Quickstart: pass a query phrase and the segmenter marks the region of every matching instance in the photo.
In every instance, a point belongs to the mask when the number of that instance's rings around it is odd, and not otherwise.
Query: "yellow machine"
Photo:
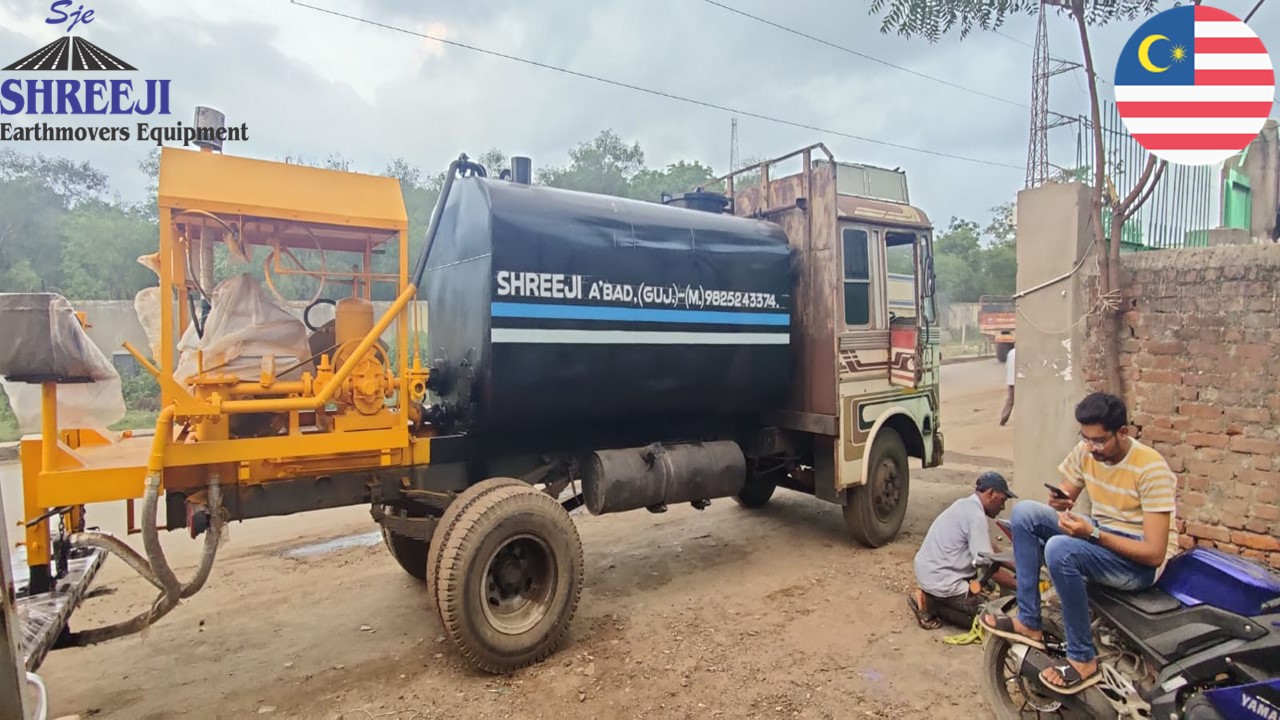
[[[84,643],[140,629],[159,618],[202,583],[217,547],[218,530],[226,520],[336,505],[334,475],[359,472],[387,473],[388,478],[429,462],[430,444],[411,440],[409,428],[428,381],[415,346],[411,358],[410,329],[421,322],[412,303],[417,289],[409,282],[407,220],[397,180],[165,147],[159,164],[158,351],[152,362],[131,344],[127,349],[160,382],[160,412],[154,435],[124,433],[119,439],[92,430],[60,428],[57,418],[59,381],[77,380],[63,376],[42,381],[42,435],[22,439],[24,512],[27,518],[44,518],[27,526],[26,548],[33,593],[50,589],[49,510],[66,508],[74,546],[103,548],[121,555],[162,591],[150,613],[118,626],[78,634]],[[290,272],[279,259],[297,250],[321,251],[326,260],[325,280],[347,280],[352,294],[335,302],[335,321],[310,337],[315,357],[260,357],[255,366],[226,348],[211,358],[202,347],[179,358],[177,328],[189,328],[199,309],[187,296],[211,293],[192,272],[197,257],[212,257],[213,246],[226,243],[242,258],[259,248],[268,249],[267,282]],[[164,561],[156,526],[208,528],[206,557],[193,584],[182,586]],[[147,551],[144,559],[107,535],[82,532],[84,504],[128,500],[130,527],[134,525],[135,502],[141,502],[140,531]],[[376,319],[371,298],[379,286],[394,290],[389,310]],[[373,258],[384,253],[400,259],[395,273],[374,273]],[[244,304],[219,307],[215,296],[204,330],[219,313],[234,315]],[[390,354],[380,336],[394,327],[396,341]],[[244,323],[250,328],[258,320],[251,303]],[[183,363],[196,371],[184,379],[178,371]],[[237,338],[233,351],[252,344]]]
[[[54,645],[95,643],[144,629],[205,584],[227,522],[367,503],[393,558],[426,586],[447,634],[469,661],[489,672],[504,672],[543,660],[566,638],[583,586],[583,552],[570,510],[603,514],[730,498],[756,509],[782,486],[844,506],[854,538],[875,547],[896,536],[907,504],[908,456],[940,463],[931,244],[923,214],[902,204],[838,197],[835,166],[813,163],[806,179],[768,179],[761,194],[739,193],[743,216],[723,212],[727,199],[698,191],[671,202],[649,203],[533,186],[526,157],[496,179],[464,155],[450,165],[423,243],[412,263],[401,187],[395,179],[229,156],[205,149],[163,148],[159,165],[159,249],[141,261],[156,270],[159,284],[140,293],[136,304],[151,348],[125,347],[160,384],[159,413],[153,434],[92,430],[81,402],[115,374],[83,334],[83,318],[60,296],[37,293],[0,296],[0,376],[39,389],[40,433],[21,440],[29,609],[25,656],[32,669]],[[120,557],[159,591],[149,610],[112,626],[67,632],[68,619],[107,553]],[[192,579],[182,583],[166,561],[159,534],[181,529],[204,540],[204,553]],[[110,534],[85,528],[85,505],[125,500],[130,532],[141,535],[142,554]],[[845,207],[864,235],[862,264],[827,259],[837,215]],[[883,391],[861,399],[856,420],[838,410],[837,367]],[[832,325],[812,322],[842,309],[848,325],[865,329],[854,345],[816,342]],[[891,300],[882,253],[900,252],[912,274]],[[286,281],[312,298],[291,311],[280,291]],[[855,265],[843,301],[822,288]],[[230,273],[215,284],[216,255],[225,253]],[[813,189],[813,206],[777,189]],[[263,260],[262,280],[235,266]],[[332,304],[333,320],[315,325],[313,314]],[[298,260],[307,252],[319,256],[319,270]],[[796,257],[809,274],[796,281]],[[822,310],[799,313],[792,302]]]

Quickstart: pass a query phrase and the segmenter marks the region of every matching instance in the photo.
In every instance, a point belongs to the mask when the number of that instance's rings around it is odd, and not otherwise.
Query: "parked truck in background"
[[[1002,363],[1006,360],[1015,343],[1016,308],[1012,296],[983,295],[979,299],[978,325],[980,330],[995,347],[997,360]]]

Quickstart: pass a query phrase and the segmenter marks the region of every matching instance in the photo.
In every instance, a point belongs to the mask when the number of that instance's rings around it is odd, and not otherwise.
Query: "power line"
[[[804,123],[761,114],[669,93],[581,72],[430,35],[405,28],[308,4],[297,0],[291,0],[291,4],[331,15],[481,53],[644,93],[798,128],[898,149],[996,167],[1023,170],[1023,166],[925,149],[852,134]]]
[[[792,28],[723,4],[714,0],[702,0],[709,4],[778,29],[844,52],[929,80],[980,96],[1025,109],[1031,107],[1025,104],[981,91],[930,75],[913,70],[817,37]]]

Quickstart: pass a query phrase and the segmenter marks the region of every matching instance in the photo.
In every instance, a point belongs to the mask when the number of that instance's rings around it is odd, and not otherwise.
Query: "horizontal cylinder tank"
[[[588,512],[597,515],[684,502],[708,500],[736,495],[742,491],[746,478],[746,461],[740,446],[731,440],[718,442],[665,445],[657,443],[645,447],[604,450],[591,453],[583,467],[583,499]]]
[[[613,424],[652,427],[655,431],[671,419],[741,419],[778,406],[786,398],[791,360],[792,255],[785,235],[777,224],[706,211],[481,177],[456,178],[449,195],[419,293],[428,301],[428,337],[433,365],[444,379],[429,402],[474,432],[510,429],[571,430]]]

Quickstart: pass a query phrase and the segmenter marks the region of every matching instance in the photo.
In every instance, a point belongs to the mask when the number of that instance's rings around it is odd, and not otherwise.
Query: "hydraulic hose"
[[[156,521],[159,492],[159,473],[148,473],[142,514],[144,547],[147,554],[146,560],[121,540],[111,535],[95,531],[77,533],[71,537],[71,543],[76,546],[99,548],[115,554],[161,592],[150,608],[123,622],[74,633],[78,645],[90,645],[139,632],[160,619],[175,607],[180,599],[188,598],[201,589],[209,577],[222,534],[221,491],[218,476],[214,475],[208,484],[208,502],[212,518],[205,537],[202,555],[191,581],[183,586],[168,564],[159,543]]]

